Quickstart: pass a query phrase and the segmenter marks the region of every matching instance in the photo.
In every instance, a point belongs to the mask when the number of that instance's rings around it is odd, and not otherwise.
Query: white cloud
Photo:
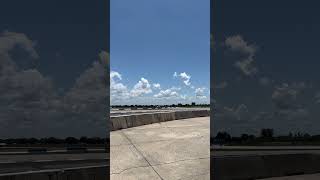
[[[161,85],[158,83],[154,83],[153,86],[155,89],[161,89]]]
[[[174,78],[178,77],[178,76],[177,72],[174,72],[173,76]]]
[[[180,91],[181,89],[181,87],[176,87],[174,86],[169,89],[176,91]]]
[[[121,74],[115,71],[111,71],[110,74],[110,80],[112,81],[116,80],[114,79],[116,78],[120,80],[122,80],[122,78]]]
[[[124,83],[118,82],[122,80],[122,76],[119,72],[113,71],[111,71],[110,74],[110,90],[111,102],[115,100],[124,99],[130,98],[129,97],[130,95],[127,88],[128,87],[123,84]]]
[[[195,93],[196,98],[202,99],[206,98],[205,93],[205,89],[207,88],[196,88]]]
[[[167,98],[178,97],[179,95],[177,92],[170,88],[171,89],[162,90],[157,94],[154,95],[155,98]]]
[[[180,95],[180,98],[184,100],[186,100],[188,96],[186,95]]]
[[[148,80],[142,77],[137,84],[136,83],[134,87],[130,92],[131,96],[134,97],[143,96],[141,95],[152,93],[152,91],[151,86]]]
[[[175,78],[180,77],[180,78],[186,86],[190,86],[191,85],[190,78],[192,77],[185,72],[183,72],[179,74],[176,72],[174,72],[173,77]]]
[[[178,77],[179,76],[180,78],[186,86],[190,86],[191,85],[190,78],[192,77],[185,72],[180,73],[179,75],[175,72],[174,75],[174,77]]]

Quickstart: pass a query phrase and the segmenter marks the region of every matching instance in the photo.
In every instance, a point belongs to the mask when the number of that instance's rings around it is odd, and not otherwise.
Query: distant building
[[[191,105],[194,106],[197,104],[194,102],[192,102]]]

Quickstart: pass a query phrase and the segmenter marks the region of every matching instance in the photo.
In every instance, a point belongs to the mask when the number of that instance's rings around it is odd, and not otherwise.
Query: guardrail
[[[112,131],[117,130],[124,129],[132,127],[140,126],[149,124],[162,122],[189,118],[202,117],[210,116],[210,110],[190,110],[188,111],[186,110],[184,111],[161,112],[144,113],[140,114],[121,115],[117,116],[111,116],[110,126]]]

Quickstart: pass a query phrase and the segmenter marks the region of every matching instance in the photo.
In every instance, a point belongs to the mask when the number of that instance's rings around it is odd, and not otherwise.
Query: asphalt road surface
[[[12,173],[19,172],[40,170],[60,168],[64,168],[79,167],[88,166],[105,165],[109,164],[108,155],[105,151],[102,153],[67,153],[69,154],[63,153],[59,154],[53,153],[36,154],[8,155],[0,155],[0,173]]]

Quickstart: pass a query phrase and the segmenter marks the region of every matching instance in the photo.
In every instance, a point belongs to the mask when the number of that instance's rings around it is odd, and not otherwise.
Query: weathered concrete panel
[[[117,130],[124,129],[132,127],[140,126],[149,124],[162,122],[175,120],[192,118],[199,117],[205,117],[210,116],[209,110],[192,110],[188,111],[181,111],[161,112],[146,113],[140,114],[134,114],[122,116],[112,116],[111,118],[112,130]]]

